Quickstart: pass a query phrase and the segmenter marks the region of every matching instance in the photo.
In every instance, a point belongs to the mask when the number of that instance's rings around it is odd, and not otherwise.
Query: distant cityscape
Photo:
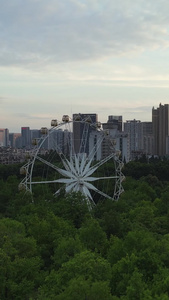
[[[120,150],[122,160],[128,162],[144,155],[148,157],[155,156],[162,157],[169,156],[169,104],[165,104],[163,105],[160,103],[158,108],[152,108],[152,122],[142,122],[139,120],[134,119],[123,122],[123,116],[119,115],[112,115],[108,116],[107,123],[102,123],[98,122],[98,115],[94,113],[92,114],[85,114],[77,113],[72,115],[71,120],[75,120],[77,122],[73,122],[73,128],[69,131],[68,127],[63,130],[61,126],[50,136],[50,134],[43,144],[44,151],[50,151],[51,149],[55,149],[56,142],[64,153],[66,150],[66,145],[67,135],[73,132],[75,140],[75,149],[82,138],[82,128],[78,124],[78,120],[89,121],[93,124],[98,124],[102,131],[106,131],[110,138],[114,141],[115,149]],[[0,150],[1,154],[0,163],[5,164],[16,163],[24,161],[26,156],[37,143],[38,140],[46,133],[48,129],[43,127],[40,129],[31,129],[23,126],[20,133],[13,133],[9,132],[8,128],[0,128]],[[96,131],[92,130],[90,132],[90,138],[88,141],[88,152],[98,138]],[[105,141],[102,146],[102,150],[99,157],[102,158],[109,154],[108,146]],[[62,121],[64,123],[69,123],[69,116],[63,116]],[[51,125],[57,127],[57,120],[52,120]]]

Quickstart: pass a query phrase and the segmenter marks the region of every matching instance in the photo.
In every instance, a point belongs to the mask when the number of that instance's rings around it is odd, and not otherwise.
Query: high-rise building
[[[154,146],[154,155],[163,156],[168,155],[169,153],[169,148],[168,144],[169,136],[169,104],[165,104],[163,105],[160,103],[159,107],[155,109],[153,106],[152,111],[152,122],[153,126]]]
[[[130,143],[130,159],[132,160],[141,155],[142,153],[142,134],[141,125],[141,121],[139,120],[133,119],[135,120],[129,120],[124,123],[124,132],[128,134],[129,135]]]
[[[94,152],[93,160],[98,161],[102,159],[102,145],[99,143],[100,139],[100,132],[98,131],[94,131],[94,130],[90,133],[89,140],[89,152],[92,156]],[[89,159],[91,158],[89,155]]]
[[[41,135],[40,132],[40,130],[38,129],[34,129],[30,130],[30,135],[31,141],[34,139],[39,139]]]
[[[106,138],[103,140],[102,147],[102,156],[103,158],[109,155],[112,150],[112,143],[113,143],[115,151],[121,150],[120,151],[122,160],[128,162],[130,158],[130,151],[129,138],[128,134],[123,132],[122,130],[123,126],[122,120],[122,116],[112,116],[112,115],[108,117],[108,119],[107,123],[103,123],[102,125],[104,130],[108,131],[108,138]]]
[[[154,140],[152,129],[152,122],[141,122],[141,149],[145,155],[149,155],[151,156],[153,154]]]
[[[9,133],[9,144],[11,148],[14,148],[15,146],[14,133]]]
[[[49,137],[49,149],[57,150],[57,152],[63,152],[63,148],[64,136],[64,131],[61,129],[57,129],[59,130],[52,131]]]
[[[152,132],[152,122],[142,122],[139,120],[137,120],[133,119],[135,120],[126,121],[124,124],[124,131],[129,134],[130,142],[130,154],[131,160],[135,159],[135,158],[140,156],[144,154],[148,155],[152,155],[153,154],[153,150],[154,140]]]
[[[107,123],[103,123],[103,128],[105,129],[110,128],[108,129],[112,128],[110,129],[116,129],[120,132],[122,132],[123,128],[123,125],[122,116],[120,116],[111,115],[107,117],[109,118],[108,119]]]
[[[0,131],[0,147],[8,147],[9,145],[9,130],[6,128],[1,128]]]
[[[21,136],[22,144],[22,148],[30,148],[31,146],[31,137],[30,128],[28,127],[21,127]]]
[[[69,156],[71,151],[72,136],[72,132],[67,129],[64,129],[63,134],[63,142],[62,140],[63,144],[63,148],[62,150],[64,154],[64,155]]]
[[[21,133],[14,133],[14,147],[17,148],[22,148],[22,144]]]
[[[89,153],[89,138],[90,134],[94,129],[93,130],[90,126],[91,123],[95,123],[98,122],[98,115],[96,114],[85,114],[78,113],[74,114],[73,115],[73,120],[76,120],[78,115],[79,120],[83,121],[82,122],[78,122],[78,121],[73,123],[73,129],[74,147],[75,153],[78,153],[80,148],[80,144],[82,146],[81,148],[81,152],[85,151],[88,155]],[[83,140],[85,140],[85,149],[82,149],[84,145]],[[86,121],[88,122],[85,122]]]
[[[120,150],[121,154],[122,161],[129,162],[130,160],[130,141],[129,136],[128,134],[123,132],[119,132],[116,136],[116,142],[115,146],[116,150]]]

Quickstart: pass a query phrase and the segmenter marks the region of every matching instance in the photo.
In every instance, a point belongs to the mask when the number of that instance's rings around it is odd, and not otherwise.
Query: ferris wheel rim
[[[29,179],[28,177],[25,184],[29,184],[29,188],[32,193],[32,189],[33,185],[43,183],[53,183],[57,182],[56,180],[50,181],[43,181],[35,182],[32,180],[33,174],[33,170],[36,159],[39,159],[38,155],[39,151],[44,143],[48,138],[51,134],[52,132],[56,131],[62,127],[63,126],[65,126],[65,122],[61,122],[56,126],[49,129],[48,128],[48,133],[43,137],[42,138],[36,149],[35,153],[30,164],[31,166],[29,174]],[[75,154],[75,166],[73,171],[73,167],[71,168],[72,161],[70,160],[74,159],[71,157],[69,162],[67,159],[64,162],[65,166],[64,164],[65,170],[61,169],[62,171],[62,175],[66,175],[66,172],[74,172],[76,176],[71,180],[70,181],[74,187],[74,190],[79,189],[77,190],[82,190],[81,188],[77,189],[78,185],[72,183],[78,181],[77,170],[78,168],[78,172],[83,169],[85,167],[90,169],[90,174],[91,176],[94,171],[89,168],[91,160],[92,162],[92,157],[88,161],[86,165],[85,164],[85,158],[83,154],[82,158],[82,162],[80,166],[78,159]],[[115,176],[95,178],[93,181],[104,179],[116,179],[120,182],[119,186],[116,186],[116,193],[117,197],[119,196],[122,190],[121,185],[121,179],[123,178],[123,174],[121,172],[121,167],[120,170],[117,175],[117,171],[116,169],[116,174]],[[99,190],[93,188],[93,190],[107,198],[114,200],[114,194],[112,198],[107,194],[106,194]],[[84,184],[83,186],[85,191],[87,192],[84,193],[87,198],[91,198],[90,195],[90,189],[86,190],[87,189],[86,185]],[[67,122],[67,126],[68,126],[74,123],[78,123],[80,122],[84,124],[85,122],[80,121],[76,121],[72,119]],[[51,167],[57,171],[60,169],[51,164],[47,163],[48,166]],[[93,182],[92,181],[91,177],[88,176],[88,188],[90,186],[89,182]],[[107,160],[101,159],[100,162],[99,166]],[[114,161],[114,158],[115,154],[114,154],[106,161],[109,161],[112,157]],[[97,131],[103,134],[101,129]],[[65,187],[69,190],[68,185],[67,187],[65,183]],[[96,124],[92,123],[91,125],[92,127]],[[62,159],[59,153],[58,153],[60,158]],[[83,178],[88,175],[83,176]],[[119,192],[117,191],[118,189],[119,187]],[[57,191],[54,193],[57,194]],[[97,171],[97,167],[95,167],[96,169]],[[87,180],[86,178],[86,182],[85,182],[86,184]]]

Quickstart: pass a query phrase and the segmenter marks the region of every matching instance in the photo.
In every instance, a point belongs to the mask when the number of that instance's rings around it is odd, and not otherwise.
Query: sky
[[[152,115],[152,107],[158,107],[160,103],[165,104],[169,103],[169,0],[52,0],[14,0],[8,1],[0,0],[0,128],[8,128],[10,132],[20,132],[22,126],[28,126],[32,129],[38,129],[44,126],[50,127],[51,118],[61,121],[63,115],[67,114],[71,117],[73,113],[97,113],[100,122],[106,122],[109,115],[123,115],[123,121],[135,119],[143,121],[151,121]]]

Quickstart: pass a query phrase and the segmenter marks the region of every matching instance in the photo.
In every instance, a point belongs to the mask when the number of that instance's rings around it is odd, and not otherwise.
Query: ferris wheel
[[[80,115],[74,115],[73,120],[67,115],[63,115],[61,123],[56,120],[52,120],[50,129],[43,127],[41,129],[41,137],[32,140],[34,147],[30,152],[30,157],[27,163],[20,170],[21,174],[25,174],[24,178],[21,182],[19,188],[33,193],[35,188],[41,186],[46,186],[50,187],[54,195],[59,195],[63,189],[66,193],[75,192],[81,192],[84,196],[89,205],[94,204],[101,198],[107,198],[113,200],[118,200],[120,195],[123,191],[122,182],[124,178],[122,171],[123,164],[119,157],[121,152],[116,150],[114,141],[111,137],[108,130],[103,130],[100,122],[92,122],[90,115],[83,120]]]

